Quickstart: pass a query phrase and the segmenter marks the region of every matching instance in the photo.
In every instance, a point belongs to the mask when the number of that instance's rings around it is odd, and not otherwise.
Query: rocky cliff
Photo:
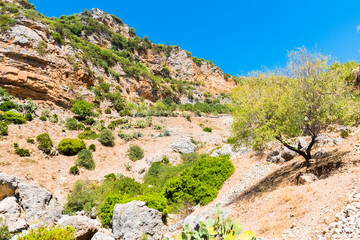
[[[212,94],[227,92],[235,86],[235,78],[225,73],[210,61],[192,57],[190,52],[181,49],[177,46],[169,46],[153,43],[146,38],[140,38],[135,34],[135,30],[125,24],[118,18],[98,9],[86,10],[82,13],[58,18],[48,18],[37,12],[32,4],[25,0],[7,0],[1,2],[0,31],[0,85],[16,96],[48,101],[59,105],[66,106],[69,100],[79,96],[91,99],[95,98],[91,88],[101,82],[106,82],[110,84],[112,89],[116,89],[128,98],[141,97],[154,101],[167,96],[178,100],[186,98],[192,99],[198,92],[203,93],[208,92]]]

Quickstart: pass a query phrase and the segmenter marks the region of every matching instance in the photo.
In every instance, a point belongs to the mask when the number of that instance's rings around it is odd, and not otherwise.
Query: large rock
[[[105,234],[106,233],[98,232],[90,239],[93,240],[114,240],[114,238]]]
[[[36,184],[20,183],[16,191],[16,195],[18,196],[20,204],[24,210],[26,215],[26,219],[30,225],[33,222],[37,222],[41,220],[48,223],[55,222],[61,215],[61,208],[48,190]]]
[[[15,193],[16,188],[17,188],[20,181],[19,179],[13,176],[5,175],[7,174],[0,173],[0,201],[5,198],[5,197],[14,195]]]
[[[27,222],[24,219],[20,218],[21,210],[19,205],[16,199],[13,195],[12,197],[8,197],[4,199],[0,202],[0,217],[8,228],[11,233],[16,233],[26,229],[28,225],[27,226]]]
[[[116,204],[113,210],[112,226],[113,232],[113,237],[116,239],[129,240],[138,239],[145,234],[146,234],[149,240],[153,240],[162,239],[159,233],[162,229],[163,225],[162,220],[162,214],[157,210],[149,208],[146,206],[145,202],[139,201],[133,201],[126,204]]]
[[[171,146],[172,150],[176,152],[188,154],[186,153],[193,153],[197,151],[197,146],[191,142],[190,138],[184,138],[174,142]]]
[[[231,158],[232,153],[233,153],[231,145],[227,144],[225,144],[225,145],[221,147],[222,148],[216,150],[212,152],[211,157],[216,157],[222,155],[229,155]]]
[[[282,153],[281,151],[281,156],[285,161],[289,161],[293,159],[297,154],[297,153],[285,147],[284,146]]]
[[[72,226],[75,228],[77,240],[90,240],[98,231],[101,227],[101,223],[99,221],[91,219],[85,216],[72,216],[64,215],[59,220],[57,224],[60,226]]]
[[[310,173],[304,173],[306,174],[302,174],[299,178],[299,183],[302,184],[307,184],[313,182],[317,180],[317,178],[314,174]]]

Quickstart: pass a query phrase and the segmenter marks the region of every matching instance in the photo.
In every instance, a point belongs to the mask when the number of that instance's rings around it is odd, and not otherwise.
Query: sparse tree
[[[288,53],[289,63],[287,69],[271,73],[256,73],[244,79],[240,87],[234,90],[233,94],[234,104],[232,134],[232,141],[236,144],[246,143],[253,146],[256,151],[263,148],[265,143],[276,139],[286,147],[304,157],[307,162],[312,158],[311,150],[316,142],[319,134],[330,124],[344,124],[349,125],[354,124],[356,120],[355,116],[359,114],[359,104],[356,100],[350,86],[340,77],[341,73],[338,69],[329,69],[330,57],[311,52],[304,47]],[[293,146],[294,138],[302,135],[310,136],[311,140],[306,146]]]

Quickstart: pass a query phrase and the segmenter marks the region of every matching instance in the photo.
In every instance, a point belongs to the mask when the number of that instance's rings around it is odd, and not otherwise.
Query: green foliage
[[[1,217],[0,220],[0,239],[3,240],[10,240],[12,237],[12,235],[9,230],[7,226],[3,223],[3,219]]]
[[[89,170],[93,170],[95,167],[95,163],[93,159],[93,155],[92,152],[86,149],[82,149],[78,154],[77,161],[76,160],[76,165],[83,167]]]
[[[115,120],[111,122],[108,126],[109,129],[115,129],[117,126],[128,123],[128,120],[123,118],[122,118]]]
[[[46,116],[43,115],[38,118],[42,121],[47,121],[47,116]]]
[[[30,156],[30,154],[29,149],[27,149],[19,148],[19,147],[18,143],[14,143],[15,153],[21,157],[26,157]]]
[[[49,121],[53,123],[57,123],[59,121],[58,116],[57,114],[53,114],[49,119]]]
[[[134,139],[138,139],[138,138],[142,137],[142,133],[138,132],[134,132],[132,133],[126,134],[121,130],[119,130],[118,135],[119,137],[127,142]]]
[[[243,80],[243,84],[233,92],[234,108],[233,114],[234,120],[232,128],[233,136],[230,140],[238,145],[242,143],[252,145],[254,149],[262,149],[267,142],[277,139],[287,147],[291,147],[287,142],[292,138],[308,133],[315,143],[318,134],[330,124],[334,123],[346,125],[350,125],[355,122],[359,113],[359,104],[355,100],[351,87],[343,80],[339,78],[339,71],[329,68],[329,57],[310,52],[303,47],[295,51],[289,53],[289,64],[286,70],[287,74],[277,73],[257,73]],[[296,151],[307,160],[311,159],[311,149],[314,144],[310,144],[305,151],[292,147]]]
[[[16,103],[15,103],[11,101],[4,101],[0,106],[0,111],[4,111],[4,112],[8,111],[12,109],[17,109],[17,107]]]
[[[94,107],[92,103],[89,103],[85,101],[81,100],[79,100],[74,103],[71,109],[72,112],[77,115],[81,118],[85,119],[85,118],[91,114]]]
[[[64,155],[71,156],[75,155],[83,149],[86,149],[86,145],[84,141],[80,139],[74,139],[66,138],[62,140],[61,140],[59,144],[58,145],[58,152]]]
[[[33,117],[31,113],[27,112],[25,115],[25,117],[24,117],[26,121],[32,121],[33,119]]]
[[[35,140],[30,138],[29,137],[26,141],[26,142],[31,144],[35,144]]]
[[[340,135],[342,138],[345,138],[349,136],[349,131],[347,130],[341,130]]]
[[[111,109],[110,108],[106,108],[105,110],[105,114],[111,114]]]
[[[52,141],[50,137],[47,133],[44,133],[37,136],[36,139],[38,143],[38,148],[44,152],[44,153],[48,154],[50,153],[53,146],[53,145]]]
[[[101,220],[102,225],[104,226],[108,226],[112,220],[113,212],[114,205],[119,203],[123,200],[123,196],[119,194],[109,194],[105,199],[103,203],[101,204],[99,212],[99,216]]]
[[[57,44],[62,45],[66,42],[62,39],[62,38],[61,34],[57,32],[52,32],[51,35]]]
[[[130,145],[128,152],[128,154],[129,158],[133,161],[140,160],[144,157],[144,152],[142,148],[140,146],[136,145]]]
[[[74,118],[67,118],[65,123],[65,127],[69,130],[77,130],[78,124],[77,120]]]
[[[211,133],[212,132],[212,128],[208,127],[204,127],[203,130],[204,132],[208,132]]]
[[[111,131],[107,129],[103,129],[100,134],[98,140],[101,144],[105,146],[109,146],[111,147],[115,145],[115,141],[114,143],[115,137]]]
[[[213,200],[217,194],[224,181],[230,177],[234,171],[234,166],[229,160],[229,156],[214,157],[203,157],[197,160],[191,168],[188,168],[181,172],[180,176],[169,179],[166,183],[163,189],[163,195],[170,201],[176,203],[182,202],[186,199],[193,203],[204,205]]]
[[[38,42],[35,48],[35,50],[40,54],[38,55],[44,56],[47,52],[47,50],[48,46],[46,42],[42,40],[38,41]]]
[[[3,113],[1,111],[0,114],[0,119],[9,124],[12,123],[17,124],[21,124],[26,123],[26,121],[24,117],[20,114],[12,111],[8,111]]]
[[[96,123],[96,120],[93,118],[87,117],[86,119],[81,122],[87,125],[92,125]]]
[[[90,130],[85,130],[85,131],[80,133],[78,136],[79,139],[89,139],[96,140],[94,139],[98,138],[98,134],[94,131]]]
[[[24,235],[21,234],[17,239],[20,240],[50,240],[48,239],[55,240],[75,240],[75,231],[73,227],[65,227],[58,226],[54,227],[48,227],[42,228],[44,227],[40,227],[37,229],[31,229]]]
[[[18,3],[26,9],[31,9],[35,10],[35,6],[32,4],[27,0],[18,0]]]
[[[93,144],[92,143],[89,147],[89,150],[93,152],[97,151],[96,150],[96,146]]]
[[[16,24],[16,20],[11,17],[8,15],[0,15],[0,32],[3,32],[7,30],[11,27],[15,25]]]
[[[8,127],[7,123],[3,122],[0,122],[0,136],[7,136],[8,134]]]
[[[78,165],[76,165],[72,166],[69,170],[69,174],[74,175],[79,175],[79,170],[77,166]]]

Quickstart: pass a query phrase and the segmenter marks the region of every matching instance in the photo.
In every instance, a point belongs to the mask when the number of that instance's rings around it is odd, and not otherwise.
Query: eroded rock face
[[[126,204],[116,204],[113,211],[112,225],[113,231],[113,237],[116,239],[129,240],[138,239],[145,234],[146,234],[149,240],[154,240],[161,239],[159,233],[162,229],[163,225],[162,220],[162,213],[154,209],[148,208],[144,202],[140,201],[133,201]]]
[[[57,224],[57,225],[62,226],[72,226],[75,228],[76,234],[76,238],[79,240],[90,240],[98,231],[101,227],[101,223],[99,221],[91,219],[85,216],[70,216],[64,215],[59,220]]]
[[[188,138],[184,138],[174,142],[171,146],[172,150],[176,152],[188,154],[189,153],[193,153],[197,151],[197,146],[191,142],[192,141]]]
[[[98,232],[90,239],[93,240],[114,240],[114,238],[105,234],[106,233]]]
[[[19,232],[26,229],[28,225],[26,221],[24,219],[20,218],[21,210],[16,198],[12,196],[13,197],[8,197],[4,199],[0,202],[0,217],[4,222],[7,227],[8,225],[8,230],[13,233],[18,232]]]
[[[20,179],[13,176],[5,175],[7,174],[0,173],[0,200],[4,199],[5,197],[14,195],[15,193],[16,188],[17,188],[20,181]]]
[[[225,144],[225,145],[221,147],[222,148],[216,150],[212,152],[211,157],[216,157],[222,155],[229,155],[231,158],[232,153],[233,153],[231,145],[227,144]]]

